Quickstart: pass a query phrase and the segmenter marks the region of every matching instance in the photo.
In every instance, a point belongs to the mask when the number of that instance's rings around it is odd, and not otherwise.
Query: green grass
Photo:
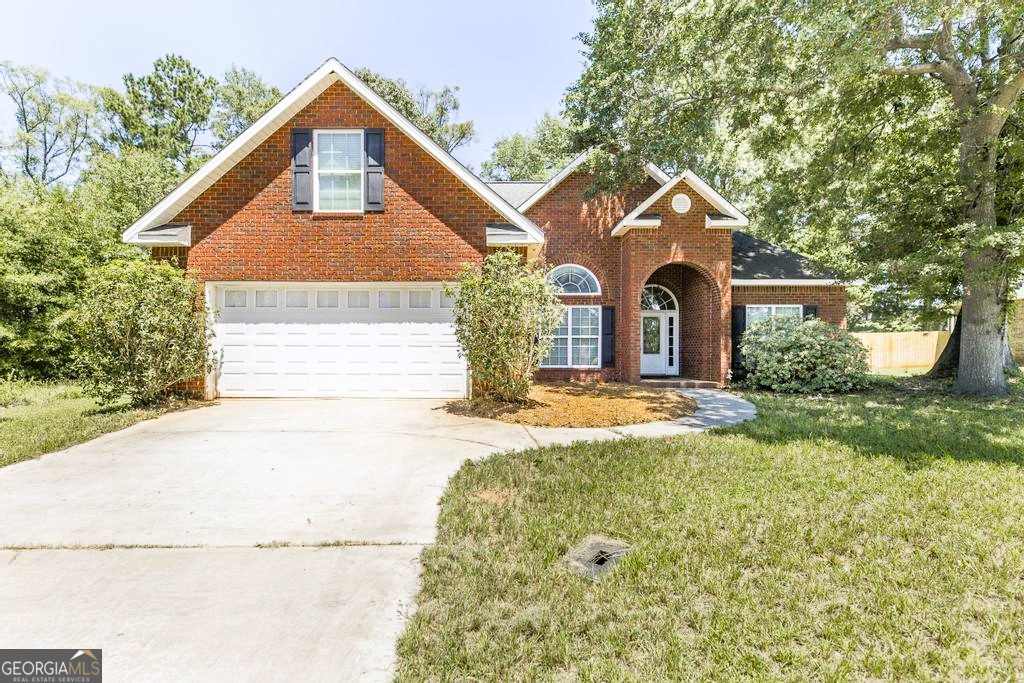
[[[34,457],[92,439],[102,434],[124,428],[142,420],[167,412],[172,406],[161,406],[143,409],[132,409],[123,404],[106,407],[99,406],[95,400],[85,396],[78,387],[68,384],[43,383],[13,380],[0,380],[0,467]]]
[[[1014,679],[1024,668],[1024,393],[1018,383],[1010,400],[982,401],[952,399],[921,380],[889,380],[862,395],[824,398],[751,395],[762,416],[755,422],[716,433],[657,440],[636,439],[502,454],[462,467],[443,496],[437,543],[423,553],[424,569],[418,608],[399,643],[399,680],[708,680]],[[560,555],[592,532],[624,539],[636,547],[609,575],[593,585],[559,567]]]

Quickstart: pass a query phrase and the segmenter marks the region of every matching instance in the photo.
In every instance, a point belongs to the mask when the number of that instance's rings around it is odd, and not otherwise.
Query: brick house
[[[218,362],[205,383],[207,396],[346,396],[454,397],[466,394],[468,372],[453,335],[443,282],[454,280],[463,264],[478,262],[492,249],[517,249],[529,259],[543,259],[568,308],[542,372],[543,377],[637,381],[644,377],[668,377],[725,385],[736,360],[735,345],[747,322],[772,315],[815,316],[845,326],[845,289],[805,258],[745,234],[746,216],[690,171],[671,177],[649,164],[646,181],[617,196],[583,197],[589,182],[582,155],[549,182],[486,183],[465,168],[339,63],[331,58],[123,233],[126,242],[151,248],[154,258],[174,258],[199,273],[207,305],[216,315],[212,342]]]

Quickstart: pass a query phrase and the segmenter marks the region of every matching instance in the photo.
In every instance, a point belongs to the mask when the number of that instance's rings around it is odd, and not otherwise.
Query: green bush
[[[534,375],[553,342],[551,336],[559,323],[563,308],[559,302],[555,290],[542,270],[532,265],[524,265],[516,252],[500,251],[486,256],[481,267],[465,266],[457,287],[446,285],[446,292],[455,297],[452,314],[456,335],[473,377],[474,398],[490,398],[510,402],[522,402],[527,398]]]
[[[73,323],[77,340],[77,366],[84,390],[107,404],[125,395],[136,405],[152,403],[166,396],[174,385],[201,376],[207,366],[206,315],[197,297],[198,285],[194,276],[170,264],[147,261],[113,261],[93,271],[88,280],[80,306],[76,308]]]
[[[755,323],[745,331],[741,344],[744,366],[748,372],[745,381],[751,387],[791,393],[830,393],[851,391],[863,388],[868,384],[868,353],[864,345],[847,331],[818,319],[801,320],[789,318],[776,318]]]

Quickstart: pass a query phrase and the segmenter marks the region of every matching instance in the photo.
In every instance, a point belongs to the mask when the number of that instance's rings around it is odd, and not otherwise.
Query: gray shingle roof
[[[835,272],[822,267],[810,259],[802,255],[740,231],[735,231],[732,236],[733,240],[733,266],[732,275],[733,279],[751,280],[756,279],[785,279],[789,280],[810,279],[825,279],[838,277]]]
[[[486,184],[510,204],[517,208],[521,205],[532,195],[538,190],[546,184],[541,181],[493,181]]]

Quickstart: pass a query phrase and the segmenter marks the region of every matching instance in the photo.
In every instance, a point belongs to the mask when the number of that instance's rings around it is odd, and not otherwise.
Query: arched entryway
[[[721,313],[721,297],[718,287],[708,274],[698,268],[683,263],[671,263],[658,268],[647,280],[641,298],[641,376],[673,376],[717,382],[721,381],[722,326]]]

